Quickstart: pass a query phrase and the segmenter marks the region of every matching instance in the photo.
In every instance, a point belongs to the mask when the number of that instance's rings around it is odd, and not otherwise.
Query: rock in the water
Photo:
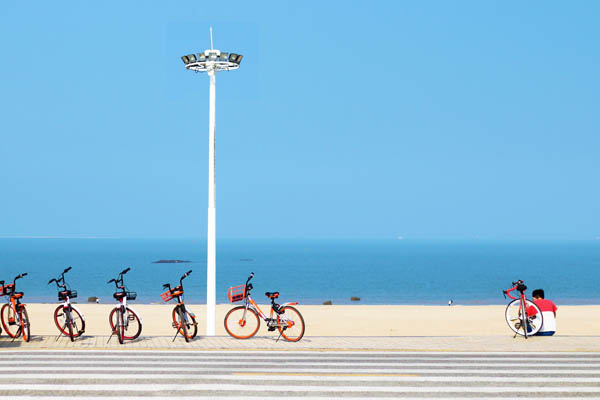
[[[349,299],[352,301],[360,301],[360,297],[357,297],[353,296]]]
[[[332,305],[332,301],[330,300],[326,300],[328,301],[325,301],[321,304],[326,305]]]
[[[88,302],[93,303],[99,303],[100,301],[101,300],[97,297],[93,296],[92,297],[88,297]]]

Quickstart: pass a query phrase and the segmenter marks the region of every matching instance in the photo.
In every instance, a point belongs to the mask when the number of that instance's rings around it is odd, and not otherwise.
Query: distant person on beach
[[[532,292],[533,302],[538,306],[542,313],[543,319],[543,324],[541,330],[535,335],[540,336],[551,336],[555,334],[556,328],[556,314],[557,306],[550,300],[545,299],[545,294],[543,289],[537,289]]]

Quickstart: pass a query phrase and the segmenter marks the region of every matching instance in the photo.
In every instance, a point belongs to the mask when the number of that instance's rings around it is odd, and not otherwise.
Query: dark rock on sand
[[[162,259],[157,261],[151,262],[154,263],[191,263],[191,261],[187,260],[169,259]]]
[[[330,300],[326,300],[328,301],[325,301],[321,304],[326,305],[332,305],[332,301]]]

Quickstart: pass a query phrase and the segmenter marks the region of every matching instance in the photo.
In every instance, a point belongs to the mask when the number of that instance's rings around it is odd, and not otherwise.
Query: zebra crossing
[[[0,351],[0,399],[46,399],[81,398],[110,399],[165,398],[256,399],[260,398],[313,399],[349,398],[353,399],[496,398],[514,397],[535,399],[582,398],[600,398],[600,353],[483,353],[367,351],[224,351],[80,350]]]

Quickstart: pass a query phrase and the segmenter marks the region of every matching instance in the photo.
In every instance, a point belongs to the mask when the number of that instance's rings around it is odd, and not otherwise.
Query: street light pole
[[[206,336],[215,336],[216,322],[216,206],[215,202],[216,198],[215,173],[216,162],[215,151],[216,142],[215,141],[215,111],[216,89],[216,69],[211,69],[207,72],[210,78],[209,111],[209,180],[208,217],[207,248],[207,300],[206,323]]]
[[[207,263],[207,299],[206,322],[206,336],[214,336],[216,332],[216,211],[215,200],[216,196],[215,179],[215,168],[216,164],[215,151],[215,133],[216,75],[216,71],[225,71],[238,69],[243,56],[235,53],[230,54],[213,49],[212,42],[212,27],[211,31],[211,49],[201,53],[185,55],[181,57],[185,65],[186,69],[198,72],[207,72],[210,79],[209,102],[209,168],[208,191],[209,195],[208,202]]]

